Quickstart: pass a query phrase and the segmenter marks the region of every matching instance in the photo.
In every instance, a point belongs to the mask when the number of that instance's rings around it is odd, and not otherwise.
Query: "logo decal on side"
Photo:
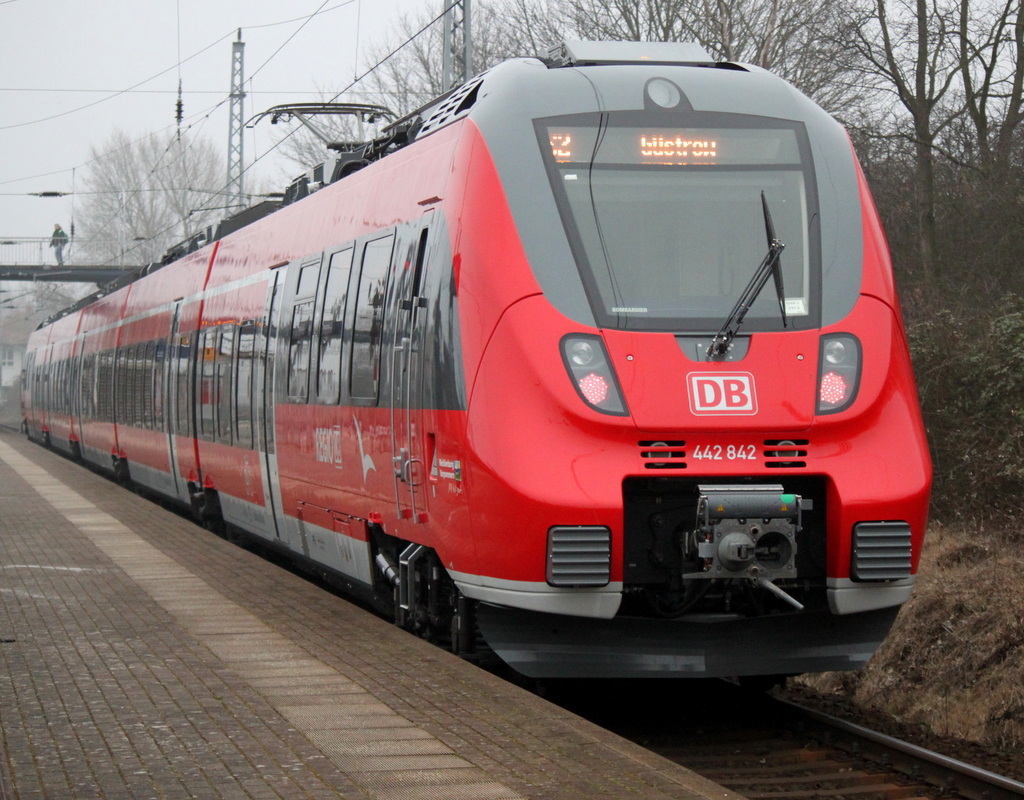
[[[692,373],[688,375],[689,400],[691,412],[696,415],[753,415],[757,413],[757,402],[753,376],[749,373]]]
[[[354,417],[354,419],[360,453],[364,484],[365,484],[367,475],[370,470],[376,471],[372,457],[365,452],[362,434],[358,419]]]

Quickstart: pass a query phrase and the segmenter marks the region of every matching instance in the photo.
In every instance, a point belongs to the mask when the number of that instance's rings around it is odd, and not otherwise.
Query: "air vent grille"
[[[809,440],[803,439],[793,439],[791,440],[767,440],[763,441],[764,447],[762,452],[765,468],[805,468],[807,464],[803,459],[808,456],[808,450]]]
[[[853,531],[853,546],[851,568],[851,577],[858,581],[883,581],[904,579],[911,576],[912,545],[910,524],[903,522],[863,522],[855,525]]]
[[[682,449],[687,443],[682,440],[650,440],[638,442],[641,457],[644,461],[644,468],[650,470],[679,469],[686,469],[687,465],[685,461],[686,451]]]
[[[610,579],[611,533],[608,528],[596,526],[566,526],[550,528],[548,539],[547,580],[549,585],[559,587],[599,587],[607,585]]]
[[[476,101],[478,90],[483,81],[482,77],[472,81],[468,82],[455,90],[443,101],[428,113],[418,134],[420,136],[428,134],[453,121],[469,110]]]

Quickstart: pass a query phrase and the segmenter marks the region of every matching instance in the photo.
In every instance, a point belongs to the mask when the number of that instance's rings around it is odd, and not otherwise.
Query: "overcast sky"
[[[175,126],[175,106],[179,75],[183,83],[185,123],[209,138],[226,154],[228,116],[226,103],[231,77],[231,45],[240,26],[245,47],[245,118],[278,103],[320,99],[320,91],[341,89],[368,66],[367,50],[381,42],[400,15],[441,8],[440,0],[189,0],[0,0],[0,238],[48,236],[57,222],[68,230],[79,198],[37,198],[27,193],[80,189],[91,147],[100,148],[118,128],[136,137]],[[272,153],[246,174],[246,192],[258,185],[284,190],[283,183],[301,170]],[[264,122],[244,135],[245,164],[268,150],[286,129]],[[303,26],[304,17],[323,9]],[[344,99],[362,100],[353,93]]]

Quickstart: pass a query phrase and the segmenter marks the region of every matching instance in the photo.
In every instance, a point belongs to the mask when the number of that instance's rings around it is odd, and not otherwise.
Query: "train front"
[[[471,509],[476,568],[450,571],[464,594],[479,601],[478,624],[491,647],[514,668],[533,677],[695,677],[773,675],[859,668],[871,657],[911,592],[926,524],[931,468],[885,240],[849,140],[833,119],[781,79],[753,67],[716,64],[682,45],[624,50],[580,42],[555,65],[530,60],[506,64],[485,77],[470,118],[475,138],[471,183],[493,173],[501,186],[478,190],[463,206],[459,302],[468,367],[468,425],[462,475]]]

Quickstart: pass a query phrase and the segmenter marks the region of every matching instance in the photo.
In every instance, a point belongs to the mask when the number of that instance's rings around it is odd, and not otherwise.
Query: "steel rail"
[[[794,713],[811,719],[825,726],[839,730],[880,747],[874,754],[881,753],[884,760],[888,759],[893,767],[920,777],[929,783],[953,791],[970,800],[1020,800],[1024,795],[1024,784],[1012,779],[915,745],[789,701],[776,699],[777,702],[791,709]],[[892,759],[887,755],[894,751],[903,757]]]

